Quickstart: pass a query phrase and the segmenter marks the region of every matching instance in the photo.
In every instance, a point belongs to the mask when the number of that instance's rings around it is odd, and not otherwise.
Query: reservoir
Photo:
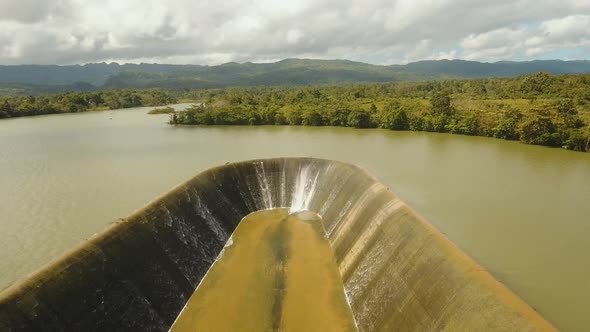
[[[232,235],[230,242],[200,284],[172,328],[173,332],[194,331],[319,331],[356,331],[354,320],[346,299],[339,270],[319,217],[312,212],[298,212],[290,215],[288,209],[276,209],[256,212],[244,218]]]
[[[0,120],[0,289],[31,272],[119,218],[124,217],[176,184],[211,166],[239,160],[285,156],[307,156],[347,161],[365,167],[443,232],[454,242],[558,327],[567,331],[586,330],[590,325],[587,309],[590,302],[590,240],[590,155],[493,139],[452,135],[339,128],[275,127],[173,127],[166,124],[167,115],[147,115],[148,108]]]

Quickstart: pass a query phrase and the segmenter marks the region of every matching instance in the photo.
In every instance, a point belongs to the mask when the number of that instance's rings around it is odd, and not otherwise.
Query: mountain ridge
[[[80,65],[0,65],[0,94],[30,94],[51,92],[97,89],[130,88],[165,88],[178,89],[213,88],[231,86],[290,85],[415,81],[460,78],[507,77],[543,72],[554,74],[575,74],[590,73],[590,60],[545,60],[482,62],[463,60],[423,60],[406,64],[378,65],[343,59],[324,60],[312,59],[289,58],[270,63],[230,62],[219,65],[169,64],[145,63],[92,63]]]

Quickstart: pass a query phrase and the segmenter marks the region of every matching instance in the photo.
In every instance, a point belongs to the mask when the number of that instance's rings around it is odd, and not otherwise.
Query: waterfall
[[[262,161],[256,164],[256,175],[262,191],[261,195],[264,203],[264,208],[269,209],[273,209],[272,196],[268,179],[266,175],[264,167],[264,163]]]
[[[304,166],[299,173],[295,185],[295,190],[293,195],[289,213],[293,213],[301,211],[309,210],[309,206],[316,191],[316,187],[319,175],[319,169],[314,176],[311,173],[311,168],[312,168],[309,164]]]

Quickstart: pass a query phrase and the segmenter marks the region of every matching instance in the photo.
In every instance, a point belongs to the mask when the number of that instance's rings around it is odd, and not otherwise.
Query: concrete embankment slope
[[[210,169],[189,180],[130,216],[115,223],[111,227],[42,269],[0,293],[0,330],[32,330],[111,331],[122,330],[163,331],[169,328],[241,219],[253,211],[288,206],[292,211],[311,210],[321,216],[336,258],[359,331],[549,331],[555,329],[529,306],[458,249],[439,232],[418,216],[390,191],[364,170],[346,163],[306,158],[283,158],[241,162]]]

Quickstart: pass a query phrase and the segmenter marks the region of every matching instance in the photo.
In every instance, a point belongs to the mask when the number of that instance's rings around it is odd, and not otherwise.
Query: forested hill
[[[328,84],[361,82],[374,82],[415,81],[450,78],[506,77],[539,72],[562,74],[590,73],[590,61],[570,61],[548,60],[543,61],[486,63],[458,60],[423,61],[402,65],[374,65],[344,60],[288,59],[273,63],[231,63],[215,66],[147,64],[130,64],[102,63],[67,66],[26,65],[14,66],[0,66],[0,94],[9,95],[23,95],[67,91],[86,91],[103,88],[155,88],[188,89],[234,86]]]
[[[201,66],[193,65],[186,66],[178,65],[144,64],[126,64],[122,65],[115,63],[92,63],[84,65],[70,65],[66,66],[50,65],[30,65],[0,66],[0,83],[6,83],[28,85],[70,85],[81,82],[97,86],[103,85],[108,78],[114,75],[125,72],[163,73],[177,71],[181,71],[185,68],[197,68]]]
[[[470,61],[456,60],[440,60],[436,61],[423,61],[411,63],[404,66],[399,66],[405,71],[415,74],[423,74],[435,76],[445,75],[463,78],[506,77],[518,76],[528,74],[543,72],[554,74],[574,74],[589,73],[590,67],[590,61],[586,60],[576,61],[544,60],[540,60],[521,62],[505,61],[493,63],[486,63]]]

